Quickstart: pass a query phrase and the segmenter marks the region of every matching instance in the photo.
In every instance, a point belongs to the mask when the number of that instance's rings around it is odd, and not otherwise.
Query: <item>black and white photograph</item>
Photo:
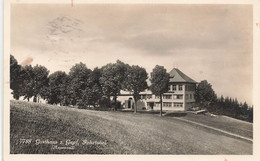
[[[106,155],[201,155],[253,155],[254,138],[253,131],[255,109],[253,95],[254,61],[253,56],[254,50],[254,13],[252,4],[208,4],[122,3],[78,3],[72,0],[67,3],[10,3],[10,49],[7,54],[9,62],[9,91],[4,93],[9,96],[8,104],[8,145],[8,155],[31,154],[51,155],[55,154]]]

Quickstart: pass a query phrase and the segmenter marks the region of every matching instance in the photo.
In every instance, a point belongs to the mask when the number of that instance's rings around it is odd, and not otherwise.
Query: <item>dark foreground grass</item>
[[[40,106],[32,103],[19,103],[26,106],[23,107],[21,106],[17,103],[11,103],[10,124],[10,143],[11,147],[10,152],[14,154],[64,154],[68,153],[73,154],[102,154],[106,153],[107,154],[114,153],[114,144],[116,143],[111,142],[105,138],[93,133],[85,128],[78,126],[76,122],[70,121],[58,116],[50,115],[49,109],[44,109]],[[31,140],[31,143],[26,143],[26,139],[27,141]],[[118,152],[123,153],[123,150]],[[55,143],[57,140],[57,144]],[[74,113],[67,113],[70,114]]]
[[[223,135],[206,128],[202,128],[192,124],[188,124],[170,117],[161,117],[157,114],[149,114],[114,111],[97,111],[54,106],[50,105],[24,102],[18,101],[11,101],[10,147],[10,152],[16,154],[43,154],[47,153],[54,154],[252,154],[252,143],[247,141]],[[25,144],[22,139],[32,139],[31,143]],[[54,145],[47,144],[46,140],[58,142]],[[39,145],[36,145],[37,138],[45,142]],[[57,149],[57,147],[64,148],[73,148],[71,149]],[[83,144],[84,139],[89,144]],[[65,144],[70,140],[70,145]]]

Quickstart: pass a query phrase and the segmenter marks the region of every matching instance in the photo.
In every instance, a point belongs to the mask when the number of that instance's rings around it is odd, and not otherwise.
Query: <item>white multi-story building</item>
[[[162,102],[163,108],[163,110],[174,110],[183,111],[188,109],[193,106],[194,106],[195,100],[196,81],[195,81],[176,68],[174,68],[169,72],[170,76],[170,80],[168,90],[168,92],[163,94]],[[138,102],[137,105],[138,109],[150,109],[159,110],[160,108],[160,97],[155,95],[153,95],[151,91],[148,90],[140,93],[141,98]],[[134,103],[133,99],[129,93],[129,97],[126,101],[125,99],[124,107],[127,108],[132,108],[134,107]],[[128,94],[124,94],[125,97]]]

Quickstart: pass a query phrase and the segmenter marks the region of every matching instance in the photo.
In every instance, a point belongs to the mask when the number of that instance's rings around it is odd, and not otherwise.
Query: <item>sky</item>
[[[51,73],[60,70],[64,71],[68,73],[71,67],[77,63],[82,62],[86,64],[88,68],[93,69],[118,60],[120,60],[131,65],[138,65],[144,67],[149,74],[156,65],[163,65],[169,73],[174,66],[196,81],[207,80],[212,86],[218,96],[227,96],[236,98],[241,102],[245,101],[252,105],[253,81],[253,28],[252,23],[253,18],[251,5],[194,5],[188,4],[184,5],[176,4],[75,4],[72,6],[69,4],[13,4],[11,7],[11,49],[10,53],[16,58],[21,65],[32,64],[33,66],[37,64],[43,65],[49,69]]]

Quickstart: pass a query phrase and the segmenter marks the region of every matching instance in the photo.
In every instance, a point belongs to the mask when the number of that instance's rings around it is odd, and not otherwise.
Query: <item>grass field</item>
[[[184,118],[184,119],[194,121],[200,123],[216,128],[227,131],[228,132],[234,133],[242,136],[247,137],[252,139],[253,137],[253,124],[251,123],[239,120],[224,116],[215,116],[203,115],[198,115],[190,113],[188,113]]]
[[[149,114],[114,111],[97,111],[54,106],[50,105],[24,102],[20,101],[11,101],[10,122],[10,152],[16,154],[42,154],[46,153],[57,154],[252,154],[252,142],[222,134],[222,133],[179,120],[174,117],[161,117],[157,114]],[[208,116],[198,116],[189,114],[181,118],[195,121],[223,129],[227,129],[231,132],[245,136],[252,137],[252,124],[247,124],[243,122],[231,120],[224,118],[211,118]],[[31,142],[24,142],[24,139],[31,139]],[[236,125],[234,129],[228,127]],[[37,145],[40,139],[42,144]],[[54,144],[49,143],[53,141]]]

